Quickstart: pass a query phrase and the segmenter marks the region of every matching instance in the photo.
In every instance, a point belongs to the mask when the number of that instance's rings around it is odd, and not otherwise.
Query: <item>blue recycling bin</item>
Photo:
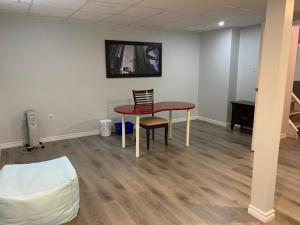
[[[133,132],[134,124],[130,122],[125,122],[125,133],[128,134],[132,134]],[[122,135],[122,123],[120,122],[116,123],[115,124],[115,130],[117,135]]]

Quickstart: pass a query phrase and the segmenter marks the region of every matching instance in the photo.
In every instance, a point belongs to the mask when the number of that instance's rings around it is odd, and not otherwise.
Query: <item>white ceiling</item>
[[[224,20],[227,27],[237,27],[257,24],[263,21],[265,16],[266,0],[0,0],[0,13],[9,13],[23,15],[42,17],[57,17],[68,20],[77,20],[90,21],[102,23],[140,26],[150,28],[159,28],[177,30],[195,31],[199,32],[218,28],[218,21]]]

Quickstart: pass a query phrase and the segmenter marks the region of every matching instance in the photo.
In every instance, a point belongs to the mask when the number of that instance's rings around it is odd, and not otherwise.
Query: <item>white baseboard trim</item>
[[[248,213],[259,220],[264,223],[268,223],[269,222],[275,218],[275,210],[273,209],[267,212],[265,212],[261,210],[250,204],[248,208]]]
[[[67,134],[42,138],[39,140],[44,143],[56,141],[70,139],[84,137],[89,136],[96,135],[100,134],[100,130],[93,130],[91,131],[83,132]],[[16,141],[18,142],[5,143],[0,145],[0,149],[4,149],[11,148],[20,147],[25,145],[24,141]]]
[[[24,142],[22,141],[15,141],[17,142],[13,142],[0,144],[0,149],[4,149],[17,147],[24,146]]]
[[[96,135],[100,134],[100,130],[93,130],[91,131],[83,132],[67,134],[55,136],[42,138],[41,137],[40,141],[45,143],[50,142],[62,140],[72,139],[77,138],[89,136]]]
[[[100,130],[93,130],[91,131],[83,132],[67,134],[60,135],[47,137],[41,138],[40,141],[44,143],[62,140],[77,138],[82,137],[90,136],[94,135],[98,135],[100,134]],[[0,149],[3,149],[12,148],[24,146],[24,141],[15,141],[17,142],[13,142],[0,144]],[[183,122],[186,121],[186,118],[175,118],[177,119],[173,119],[173,123]],[[198,119],[198,116],[191,116],[191,120],[195,120]]]
[[[177,118],[172,120],[173,123],[184,122],[186,121],[186,118]],[[195,120],[199,119],[199,116],[192,116],[191,115],[190,120]]]
[[[215,120],[200,116],[198,116],[198,119],[202,121],[203,121],[217,125],[224,127],[226,127],[230,124],[228,123]]]

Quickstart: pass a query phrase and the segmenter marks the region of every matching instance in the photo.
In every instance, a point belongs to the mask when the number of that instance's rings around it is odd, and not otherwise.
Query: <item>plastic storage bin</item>
[[[99,121],[100,131],[101,136],[109,136],[111,135],[111,131],[112,121],[109,119],[104,119],[106,120],[101,120]]]
[[[133,132],[134,124],[130,122],[125,122],[125,133],[128,134],[132,134]],[[120,122],[116,123],[115,122],[115,126],[116,134],[118,135],[122,135],[122,123]]]

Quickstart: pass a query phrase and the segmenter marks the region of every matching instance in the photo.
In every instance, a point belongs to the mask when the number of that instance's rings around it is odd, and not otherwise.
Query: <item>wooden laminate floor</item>
[[[247,213],[247,207],[249,203],[253,153],[250,151],[251,135],[237,131],[233,132],[223,128],[199,121],[192,121],[191,126],[190,148],[184,148],[185,123],[175,123],[173,130],[173,140],[169,142],[169,146],[165,148],[163,140],[163,130],[156,132],[156,141],[152,143],[150,153],[146,151],[145,131],[141,129],[141,145],[142,157],[136,161],[134,145],[128,146],[125,150],[121,148],[121,142],[120,137],[113,136],[106,138],[95,136],[74,139],[49,143],[46,144],[46,149],[37,151],[33,153],[22,153],[20,148],[6,150],[2,152],[2,164],[37,162],[52,159],[65,155],[69,157],[76,169],[79,177],[81,199],[79,216],[67,225],[198,225],[202,224],[213,225],[239,225],[243,224],[256,225],[261,223]],[[276,219],[268,224],[275,225],[291,225],[300,224],[300,141],[290,140],[284,140],[281,145],[276,193]]]

